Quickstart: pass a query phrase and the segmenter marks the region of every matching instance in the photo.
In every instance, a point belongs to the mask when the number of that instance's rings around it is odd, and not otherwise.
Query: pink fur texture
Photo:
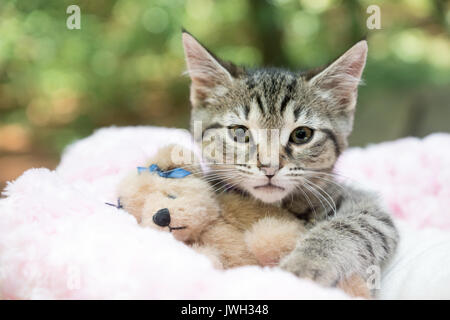
[[[123,175],[145,161],[160,146],[175,142],[189,145],[192,141],[185,130],[144,127],[101,129],[93,135],[74,144],[67,149],[56,171],[44,169],[30,169],[4,190],[5,199],[0,200],[0,298],[7,299],[254,299],[340,299],[348,297],[336,289],[326,289],[306,280],[302,280],[276,268],[245,267],[226,271],[219,271],[213,268],[209,260],[172,238],[170,234],[139,227],[133,217],[121,210],[105,205],[105,202],[115,202],[115,186]],[[396,217],[409,221],[420,227],[433,226],[449,230],[450,182],[450,135],[436,134],[423,139],[408,138],[363,149],[351,149],[341,159],[337,171],[350,180],[362,181],[379,190]]]
[[[354,148],[347,150],[338,163],[335,171],[341,175],[341,180],[356,184],[363,184],[376,191],[380,194],[384,202],[396,218],[406,221],[417,228],[432,227],[445,230],[450,230],[450,134],[437,133],[421,139],[411,137],[370,146],[366,148]]]

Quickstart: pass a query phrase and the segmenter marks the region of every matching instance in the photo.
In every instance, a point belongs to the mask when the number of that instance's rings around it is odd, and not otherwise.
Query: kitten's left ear
[[[309,80],[310,85],[319,90],[323,93],[323,96],[329,97],[330,101],[335,109],[349,111],[353,110],[356,104],[357,92],[357,87],[361,80],[361,76],[365,65],[368,49],[366,40],[364,40],[357,43],[330,65]]]

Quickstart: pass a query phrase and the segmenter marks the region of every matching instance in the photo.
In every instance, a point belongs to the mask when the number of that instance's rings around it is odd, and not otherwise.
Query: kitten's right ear
[[[183,29],[182,39],[188,72],[192,82],[191,91],[191,101],[194,107],[196,106],[214,93],[215,88],[220,87],[227,87],[232,83],[237,69],[234,65],[224,62],[217,58],[194,38],[191,34],[184,30]]]

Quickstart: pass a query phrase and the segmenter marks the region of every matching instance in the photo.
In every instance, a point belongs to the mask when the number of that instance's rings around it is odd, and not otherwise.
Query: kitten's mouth
[[[268,184],[263,185],[259,186],[255,186],[254,189],[262,190],[267,191],[284,191],[285,189],[285,188],[268,183]]]

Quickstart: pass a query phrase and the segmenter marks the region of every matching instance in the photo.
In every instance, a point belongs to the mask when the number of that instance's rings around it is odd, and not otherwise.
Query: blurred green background
[[[449,2],[437,0],[360,1],[328,0],[230,0],[224,1],[202,0],[90,0],[0,0],[0,188],[9,180],[19,176],[26,168],[43,166],[55,168],[64,146],[91,133],[98,127],[113,125],[155,125],[187,128],[189,123],[188,78],[182,75],[185,68],[181,43],[181,25],[186,28],[221,57],[250,66],[269,65],[302,68],[318,66],[331,61],[366,35],[369,42],[369,59],[364,76],[366,85],[361,87],[352,145],[361,145],[408,136],[421,136],[450,129],[450,53],[449,30],[450,19]],[[367,7],[373,3],[381,7],[381,30],[367,30]],[[67,30],[67,6],[75,4],[81,8],[81,30]]]

